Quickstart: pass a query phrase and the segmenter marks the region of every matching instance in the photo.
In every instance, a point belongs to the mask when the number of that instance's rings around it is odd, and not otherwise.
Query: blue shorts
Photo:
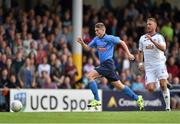
[[[115,68],[114,61],[110,59],[107,60],[100,64],[100,66],[96,67],[95,70],[101,75],[107,78],[109,80],[107,81],[113,82],[111,81],[116,81],[120,80],[120,78],[118,74],[116,73]]]

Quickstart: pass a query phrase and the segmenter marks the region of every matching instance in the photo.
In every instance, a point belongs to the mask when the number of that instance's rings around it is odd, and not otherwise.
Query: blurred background
[[[0,96],[0,107],[1,111],[9,111],[9,89],[13,88],[18,89],[88,89],[88,80],[86,77],[87,73],[92,70],[95,66],[99,65],[99,62],[95,49],[90,52],[82,51],[82,69],[80,70],[83,74],[79,74],[78,68],[73,57],[74,40],[73,37],[73,23],[73,0],[0,0],[0,82],[1,91]],[[82,25],[82,36],[85,42],[89,43],[95,35],[94,30],[95,23],[100,22],[104,22],[107,28],[107,34],[110,34],[118,36],[125,41],[132,53],[136,56],[136,60],[132,62],[129,61],[127,56],[123,51],[123,50],[119,45],[115,50],[115,54],[114,58],[116,67],[123,83],[131,88],[135,91],[147,92],[145,85],[144,73],[139,71],[137,67],[139,60],[137,55],[138,51],[138,42],[141,35],[145,33],[146,21],[147,17],[155,17],[158,22],[157,32],[159,32],[165,37],[167,48],[165,54],[167,58],[167,67],[169,75],[169,83],[172,84],[171,93],[171,105],[172,109],[180,109],[180,36],[180,0],[96,0],[84,0],[80,2],[83,4]],[[98,87],[103,90],[113,91],[116,90],[106,78],[97,79]],[[158,90],[158,86],[152,91],[154,92]]]

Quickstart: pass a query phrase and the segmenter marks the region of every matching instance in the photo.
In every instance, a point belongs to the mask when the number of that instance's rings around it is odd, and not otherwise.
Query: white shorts
[[[159,80],[163,79],[167,79],[168,78],[168,74],[167,69],[165,64],[161,64],[154,66],[151,68],[145,70],[146,74],[145,73],[146,84],[145,82],[146,85],[150,83],[159,83]]]

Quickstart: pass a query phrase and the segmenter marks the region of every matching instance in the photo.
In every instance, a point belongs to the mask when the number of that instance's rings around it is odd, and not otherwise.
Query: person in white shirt
[[[147,33],[141,36],[139,42],[139,59],[140,57],[139,69],[142,70],[144,69],[145,71],[146,86],[149,91],[152,91],[155,85],[155,83],[160,83],[160,87],[162,91],[163,96],[165,101],[166,106],[166,110],[170,110],[170,94],[169,90],[167,86],[168,82],[167,77],[168,79],[168,75],[165,62],[166,62],[166,58],[164,54],[164,53],[166,49],[166,44],[163,36],[160,34],[156,32],[157,24],[156,19],[154,18],[148,18],[147,21],[147,30],[146,28]],[[144,64],[143,61],[143,57],[144,59]]]
[[[50,75],[51,66],[47,63],[47,57],[44,57],[43,59],[43,63],[41,64],[39,64],[38,69],[38,75],[41,77],[43,71],[45,71],[49,74],[47,75]]]

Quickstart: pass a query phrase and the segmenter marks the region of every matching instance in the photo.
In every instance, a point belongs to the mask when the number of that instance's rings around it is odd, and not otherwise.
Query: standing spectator
[[[31,88],[35,87],[34,72],[35,74],[34,69],[30,68],[32,67],[31,64],[30,58],[26,58],[25,64],[21,69],[18,74],[18,78],[20,83],[20,86],[23,88]]]

